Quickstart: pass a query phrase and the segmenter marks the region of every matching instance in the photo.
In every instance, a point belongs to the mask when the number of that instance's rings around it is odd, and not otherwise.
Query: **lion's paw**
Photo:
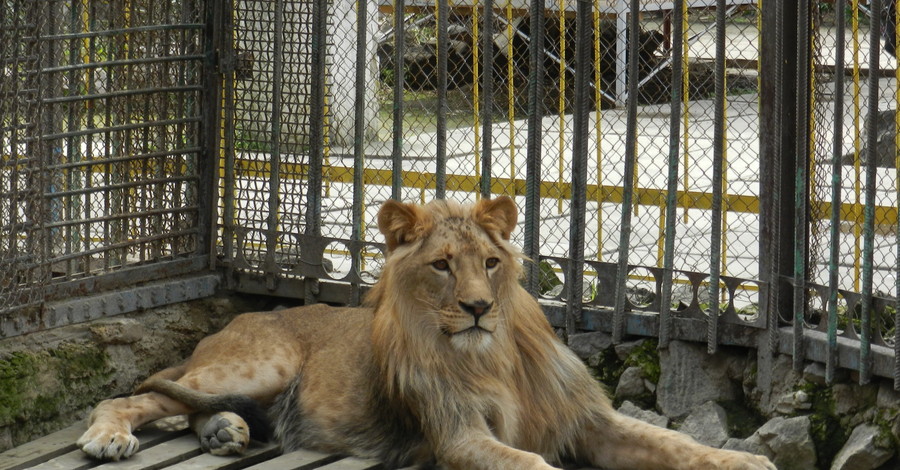
[[[248,424],[239,416],[230,412],[224,412],[213,415],[203,427],[200,433],[200,444],[203,451],[216,455],[230,455],[243,453],[249,445],[250,438]]]
[[[775,466],[767,457],[740,451],[718,450],[717,451],[700,457],[699,461],[692,468],[700,469],[713,468],[724,470],[778,470]]]
[[[91,457],[104,460],[118,460],[129,457],[139,450],[139,440],[126,429],[101,423],[95,423],[76,441],[76,445]]]

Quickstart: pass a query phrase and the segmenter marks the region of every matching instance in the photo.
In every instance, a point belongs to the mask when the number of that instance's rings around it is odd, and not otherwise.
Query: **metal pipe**
[[[881,43],[881,15],[877,13],[882,11],[882,0],[871,0],[870,5],[872,9],[869,40],[870,44],[869,56],[870,64],[870,74],[868,78],[868,104],[869,112],[866,123],[867,149],[865,155],[865,201],[863,225],[862,295],[860,337],[860,360],[859,383],[863,385],[870,382],[872,374],[872,363],[871,344],[873,336],[873,322],[872,318],[874,310],[873,293],[874,236],[877,166],[878,128],[878,74]]]
[[[394,76],[393,91],[393,115],[392,136],[393,140],[392,151],[392,188],[391,197],[396,200],[402,200],[402,173],[403,151],[404,86],[405,76],[405,62],[404,58],[405,42],[405,24],[403,16],[405,8],[405,0],[394,0],[394,29],[396,33],[394,40],[394,67],[393,72]]]
[[[491,193],[493,126],[492,115],[493,99],[493,59],[494,53],[493,30],[493,0],[484,0],[481,36],[482,43],[481,88],[481,95],[482,99],[481,110],[482,131],[481,170],[480,192],[482,197],[489,198]]]
[[[284,0],[274,0],[274,37],[273,46],[272,98],[270,119],[272,128],[271,137],[270,166],[268,192],[268,213],[266,219],[266,248],[264,269],[267,280],[267,284],[273,290],[275,281],[274,277],[278,270],[275,257],[279,227],[279,221],[281,185],[281,147],[282,137],[281,126],[284,64]],[[318,114],[311,110],[311,121],[318,122]],[[313,134],[311,125],[311,139],[317,140],[317,135]],[[317,71],[313,71],[313,78],[317,75]],[[311,208],[307,206],[307,213],[311,212]],[[316,158],[311,155],[311,159]]]
[[[443,200],[446,196],[446,189],[447,177],[446,172],[447,150],[447,113],[449,109],[447,101],[449,41],[449,7],[448,0],[437,0],[437,105],[436,128],[436,157],[435,180],[436,197]]]
[[[364,222],[365,209],[363,172],[365,168],[365,133],[367,124],[365,119],[366,97],[366,88],[365,84],[367,61],[366,53],[368,14],[368,0],[357,0],[357,35],[356,39],[354,117],[355,123],[354,132],[353,163],[354,167],[353,178],[353,198],[351,232],[351,241],[361,241],[364,236]],[[353,272],[362,272],[364,260],[361,252],[362,248],[353,250]],[[352,283],[351,305],[355,306],[361,303],[361,287],[359,283]]]
[[[566,333],[569,338],[577,332],[577,325],[581,319],[583,298],[585,227],[588,145],[589,137],[588,125],[590,118],[590,98],[588,86],[591,80],[592,64],[590,57],[591,47],[591,0],[578,0],[576,12],[576,35],[577,39],[575,55],[576,64],[574,125],[571,174],[572,182],[572,190],[570,210],[569,256],[571,260],[566,277],[568,292],[566,299]]]
[[[540,294],[540,199],[542,140],[542,116],[541,112],[544,74],[542,47],[544,40],[544,0],[530,0],[530,20],[531,36],[534,40],[530,42],[529,59],[528,100],[526,171],[526,197],[524,219],[524,254],[531,260],[526,265],[526,285],[529,292],[536,296]]]
[[[659,311],[660,318],[658,339],[660,348],[667,348],[670,338],[671,308],[675,243],[677,219],[677,201],[679,158],[683,91],[683,62],[681,58],[683,51],[682,37],[685,33],[683,25],[686,7],[686,0],[676,0],[673,10],[673,37],[677,39],[672,42],[671,57],[679,59],[672,62],[672,86],[670,111],[668,169],[665,214],[665,235],[662,280]]]
[[[793,285],[793,313],[792,317],[793,341],[792,357],[794,370],[800,371],[804,367],[805,353],[805,315],[807,307],[806,301],[807,263],[808,252],[806,247],[808,235],[807,229],[809,209],[808,179],[810,147],[809,138],[811,131],[809,123],[811,90],[810,66],[811,62],[810,13],[808,1],[800,1],[798,5],[797,41],[798,45],[796,106],[798,116],[796,125],[798,138],[796,142],[794,177],[794,202]]]
[[[846,0],[835,0],[836,30],[834,92],[834,109],[831,192],[831,202],[829,258],[828,282],[829,296],[827,318],[826,382],[830,384],[834,382],[837,365],[837,325],[838,321],[837,309],[839,281],[838,277],[840,258],[840,218],[842,199],[842,162],[844,130],[844,103],[843,99],[846,37],[845,39]]]
[[[327,78],[327,65],[326,60],[328,29],[328,0],[314,0],[312,7],[311,69],[311,84],[309,169],[307,189],[307,205],[305,215],[305,235],[315,237],[321,236],[321,213],[322,205],[324,148],[326,135],[325,122],[325,86]],[[319,280],[307,276],[304,280],[304,303],[309,304],[317,302],[319,293]],[[306,250],[301,250],[301,263],[318,264],[322,253],[310,253]]]
[[[630,251],[631,222],[633,200],[637,137],[638,78],[639,36],[640,31],[639,16],[640,0],[631,0],[628,22],[628,56],[632,59],[627,62],[627,87],[628,91],[626,133],[624,141],[626,142],[623,183],[623,199],[621,207],[621,222],[619,244],[612,332],[613,342],[621,342],[624,336],[625,322],[625,312],[627,305],[626,295],[628,272],[628,258]]]

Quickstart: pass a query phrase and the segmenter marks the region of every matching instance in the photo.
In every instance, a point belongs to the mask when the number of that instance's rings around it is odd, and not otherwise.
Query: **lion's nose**
[[[470,303],[459,301],[459,305],[462,310],[467,313],[473,316],[476,320],[487,313],[492,306],[492,302],[484,300],[478,300]]]

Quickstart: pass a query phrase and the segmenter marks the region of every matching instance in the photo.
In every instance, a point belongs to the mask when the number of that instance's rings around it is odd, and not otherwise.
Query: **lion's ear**
[[[431,219],[429,215],[421,206],[413,204],[406,204],[393,200],[387,200],[379,211],[377,219],[379,229],[384,236],[389,253],[399,246],[414,241],[425,235],[431,229]]]
[[[509,240],[512,232],[516,228],[517,218],[517,208],[513,200],[505,195],[495,199],[483,199],[474,206],[473,213],[474,220],[486,230],[499,233],[504,240]]]

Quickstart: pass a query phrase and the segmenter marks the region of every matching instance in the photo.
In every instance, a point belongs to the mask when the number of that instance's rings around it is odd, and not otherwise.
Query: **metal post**
[[[676,228],[676,218],[679,156],[683,91],[683,62],[681,58],[683,53],[683,44],[682,37],[685,33],[683,26],[685,4],[685,0],[676,0],[673,10],[673,39],[671,54],[672,60],[672,78],[673,76],[670,113],[670,127],[665,225],[665,240],[663,266],[663,276],[661,290],[659,336],[659,348],[666,348],[669,342],[671,315],[671,305]]]
[[[493,142],[492,133],[493,124],[492,120],[493,94],[493,60],[494,56],[493,27],[493,0],[484,0],[483,13],[483,23],[481,31],[482,38],[482,58],[481,73],[482,101],[481,110],[482,130],[481,173],[480,190],[482,197],[489,198],[491,193],[492,153],[492,146]]]
[[[794,181],[794,207],[793,282],[793,366],[795,370],[803,370],[805,355],[805,344],[804,329],[806,305],[807,259],[809,196],[808,182],[810,146],[808,137],[811,131],[809,124],[811,89],[810,64],[811,44],[810,32],[811,20],[808,1],[798,1],[797,30],[798,45],[796,109],[798,118],[796,124],[798,135],[796,142]]]
[[[725,0],[717,0],[716,17],[716,52],[714,76],[715,98],[713,152],[711,222],[710,247],[709,308],[707,330],[707,350],[711,355],[717,351],[718,333],[721,262],[723,202],[723,168],[725,156],[725,123],[726,119],[725,108],[726,104],[725,73],[725,34],[726,4]]]
[[[354,134],[354,148],[353,197],[351,239],[355,241],[361,241],[364,236],[364,222],[363,218],[365,209],[363,172],[365,168],[365,129],[366,88],[365,83],[367,62],[366,51],[368,15],[368,5],[367,0],[357,0],[357,29],[355,71]],[[353,283],[351,291],[351,304],[355,306],[361,303],[361,287],[359,283]],[[363,261],[361,248],[352,250],[354,258],[352,262],[355,272],[360,272]]]
[[[794,179],[790,177],[796,167],[795,144],[798,136],[795,124],[797,120],[795,92],[797,85],[796,68],[783,65],[797,63],[796,7],[786,2],[763,2],[763,36],[772,39],[761,41],[761,75],[772,80],[762,80],[760,98],[760,162],[760,188],[771,188],[760,193],[760,276],[765,292],[763,311],[769,326],[768,343],[764,347],[771,353],[777,352],[777,329],[783,313],[792,310],[792,299],[789,288],[781,279],[793,276],[794,215]]]
[[[321,237],[321,198],[323,182],[322,174],[324,155],[324,130],[326,64],[328,0],[314,0],[312,11],[312,26],[311,49],[312,54],[310,112],[310,147],[307,198],[307,207],[305,215],[305,235],[313,237]],[[308,305],[317,301],[319,292],[318,279],[306,278],[304,290],[304,303]],[[309,254],[305,250],[300,252],[303,260],[314,264],[319,262],[319,254]]]
[[[223,79],[224,93],[223,146],[222,153],[225,160],[222,164],[224,189],[222,193],[223,212],[222,217],[223,230],[222,241],[225,266],[229,274],[233,267],[235,233],[234,206],[235,172],[234,85],[235,74],[233,41],[234,33],[233,15],[234,9],[233,0],[224,0],[226,12],[221,13],[223,18],[213,23],[222,29],[221,52],[221,59],[228,58],[228,68],[221,71]],[[216,145],[208,142],[207,147],[209,152],[206,156],[207,164],[199,167],[210,167],[215,180],[218,174],[218,150]],[[213,208],[214,198],[205,203],[201,198],[200,205],[202,211],[205,207]],[[216,251],[213,246],[210,253],[211,263],[215,264],[217,260]],[[218,140],[210,130],[205,138],[209,142]],[[225,276],[226,282],[232,282],[232,275]],[[208,109],[209,100],[202,108]],[[211,211],[210,217],[215,217],[215,211]],[[212,188],[219,187],[214,181]],[[208,2],[209,6],[218,2]]]
[[[436,197],[443,200],[446,196],[447,124],[447,113],[448,109],[447,96],[448,74],[449,36],[448,30],[449,26],[448,16],[449,12],[448,0],[437,0],[437,88],[436,149],[436,166],[435,175]]]
[[[585,226],[588,144],[589,136],[588,128],[590,109],[589,84],[593,67],[590,59],[592,30],[591,20],[592,6],[591,0],[578,0],[576,14],[576,48],[575,59],[576,63],[575,88],[574,141],[572,171],[572,190],[570,212],[570,237],[569,255],[571,260],[566,277],[566,285],[568,289],[566,307],[566,331],[568,338],[577,332],[576,327],[581,320],[583,291]]]
[[[842,169],[844,110],[844,101],[841,94],[844,89],[845,47],[845,16],[846,0],[835,0],[836,28],[834,91],[834,136],[832,154],[831,200],[832,208],[830,223],[829,267],[828,282],[829,294],[827,321],[826,382],[830,384],[834,382],[837,365],[837,327],[838,275],[840,259],[840,216],[842,204],[842,193],[841,189]]]
[[[267,288],[273,292],[276,287],[276,274],[278,269],[275,258],[278,237],[281,181],[281,123],[284,63],[284,0],[275,0],[273,56],[274,60],[273,68],[271,116],[271,146],[266,225],[266,248],[264,268]],[[311,112],[311,124],[318,121],[319,113]],[[315,142],[318,138],[311,125],[311,138]],[[307,209],[307,213],[312,211],[312,203]],[[314,82],[317,75],[314,70],[313,77]],[[315,158],[311,148],[311,160]],[[314,26],[313,38],[315,42],[315,24]],[[317,50],[313,47],[314,55]]]
[[[532,261],[526,264],[526,280],[527,290],[533,295],[539,295],[540,259],[540,197],[542,138],[542,120],[541,109],[544,73],[543,60],[544,30],[544,0],[531,0],[530,13],[531,40],[529,46],[528,121],[526,168],[526,201],[524,217],[524,254]]]
[[[613,329],[612,334],[614,342],[619,342],[624,338],[625,328],[626,294],[628,271],[628,257],[630,250],[631,220],[632,213],[637,137],[638,78],[638,48],[640,39],[639,8],[639,0],[631,0],[628,34],[629,57],[634,59],[628,61],[628,90],[626,134],[625,138],[626,146],[623,183],[622,218],[616,276],[615,303],[613,315]]]
[[[393,121],[392,136],[393,140],[392,153],[392,198],[396,200],[402,200],[402,187],[403,133],[405,65],[405,25],[404,21],[405,5],[405,0],[394,0],[394,67],[393,72],[394,76],[393,91]]]
[[[869,73],[868,80],[869,93],[868,100],[869,112],[866,125],[867,149],[864,162],[866,171],[865,180],[865,199],[863,229],[862,295],[860,337],[860,359],[859,382],[863,385],[871,382],[872,366],[871,344],[873,336],[873,326],[872,316],[874,310],[873,293],[874,247],[874,229],[877,169],[878,123],[879,64],[881,40],[880,36],[881,30],[882,0],[871,0],[870,4],[872,11],[870,27]]]

